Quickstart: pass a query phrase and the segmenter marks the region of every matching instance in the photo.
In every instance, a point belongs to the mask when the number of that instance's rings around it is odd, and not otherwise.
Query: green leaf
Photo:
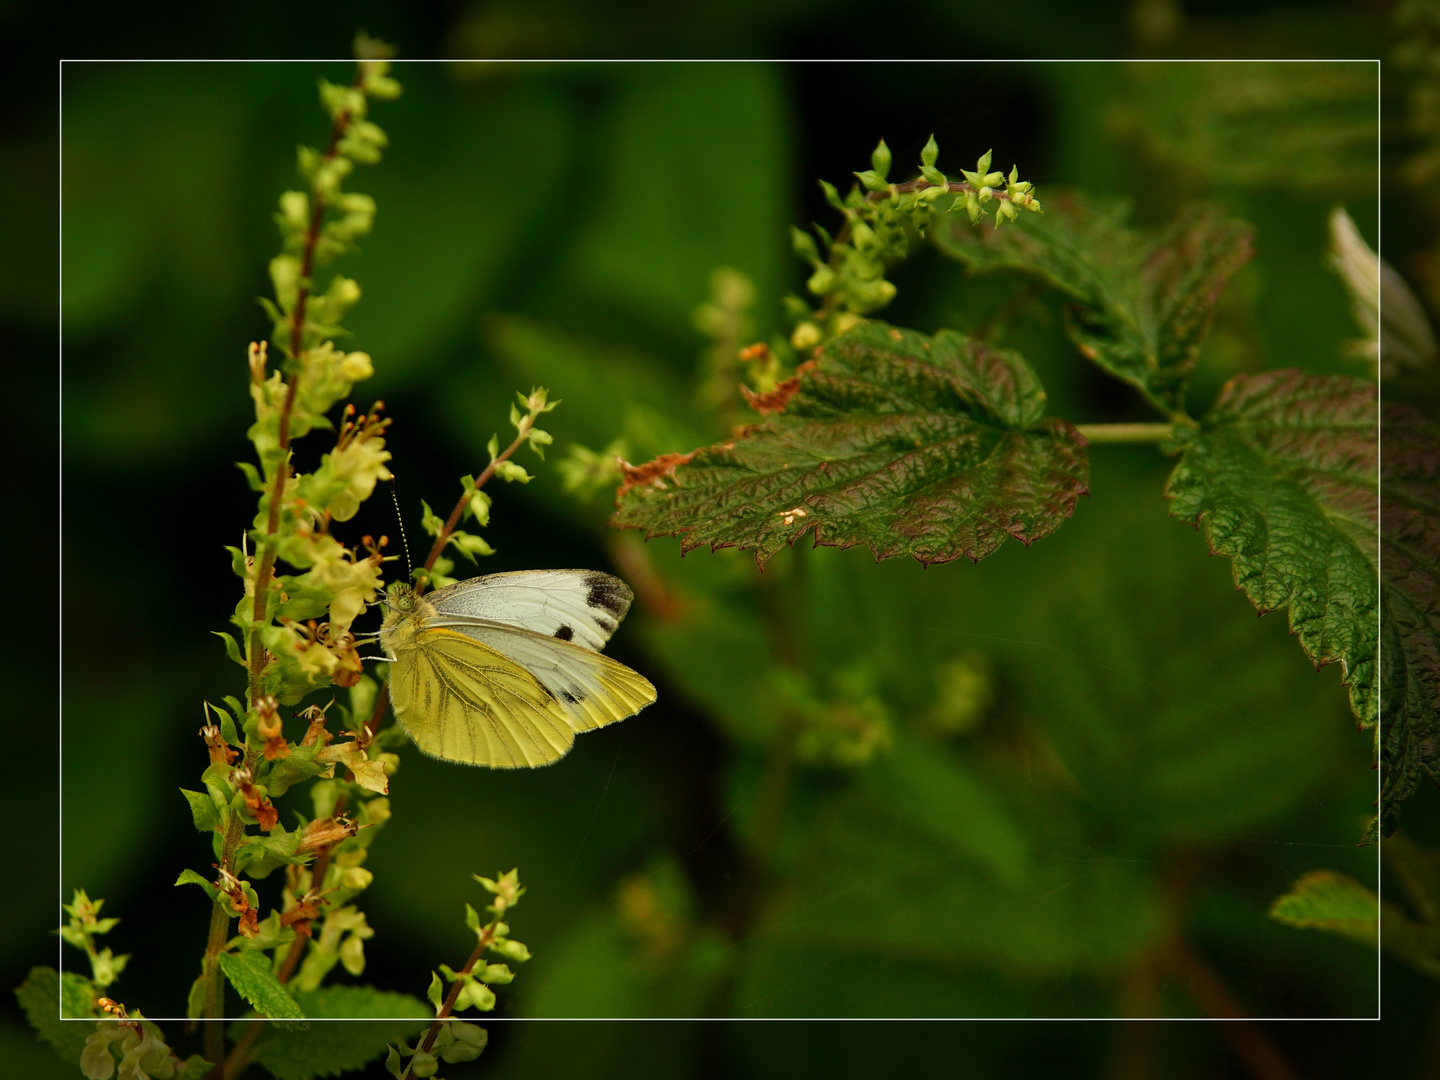
[[[1373,73],[1354,63],[1316,61],[1300,65],[1282,62],[1248,62],[1240,79],[1232,66],[1219,63],[1127,65],[1109,125],[1147,159],[1163,165],[1188,181],[1284,191],[1324,192],[1343,198],[1375,189],[1378,164],[1375,152],[1379,119],[1376,113],[1376,85]]]
[[[1269,913],[1272,918],[1296,927],[1321,929],[1347,937],[1373,948],[1377,945],[1379,930],[1379,902],[1375,893],[1350,877],[1331,870],[1321,869],[1304,874],[1290,890],[1272,904]]]
[[[1083,440],[1068,422],[1043,418],[1046,396],[1026,360],[946,330],[931,338],[876,322],[864,324],[826,345],[816,364],[799,373],[787,397],[771,399],[764,408],[779,414],[725,443],[669,460],[657,458],[622,490],[612,524],[654,536],[681,535],[683,552],[701,545],[753,549],[758,564],[808,532],[819,546],[868,545],[877,559],[909,554],[925,565],[966,557],[979,561],[1012,536],[1027,545],[1055,530],[1087,491],[1088,469]]]
[[[308,1031],[267,1030],[255,1046],[255,1061],[279,1080],[310,1080],[317,1077],[330,1077],[358,1069],[385,1055],[387,1043],[409,1039],[423,1030],[432,1014],[424,1003],[409,995],[378,990],[368,986],[336,986],[295,993],[295,998],[307,1017],[315,1019],[362,1020],[367,1022],[312,1024]]]
[[[268,955],[254,951],[241,953],[221,953],[219,957],[220,966],[227,979],[241,997],[259,1012],[274,1019],[303,1020],[306,1016],[289,991],[277,978]]]
[[[208,976],[202,972],[193,982],[187,998],[186,1018],[191,1020],[198,1019],[203,1015],[208,988],[209,980]]]
[[[1137,387],[1151,403],[1167,414],[1183,410],[1186,387],[1219,295],[1230,276],[1251,257],[1251,229],[1210,206],[1186,207],[1168,227],[1153,237],[1125,226],[1129,206],[1119,201],[1083,201],[1068,192],[1046,198],[1044,214],[1022,214],[1012,229],[979,229],[949,214],[930,233],[941,250],[978,272],[1015,271],[1040,279],[1074,301],[1067,308],[1067,332],[1081,352],[1104,369]]]
[[[1376,667],[1378,606],[1377,549],[1377,436],[1376,386],[1360,380],[1282,370],[1232,378],[1199,429],[1180,435],[1183,453],[1165,488],[1173,517],[1203,527],[1211,551],[1231,558],[1235,582],[1260,612],[1286,611],[1292,632],[1316,667],[1340,661],[1355,716],[1366,729],[1376,724],[1379,702]]]
[[[200,885],[213,902],[219,893],[214,884],[197,872],[190,869],[185,869],[180,874],[174,884],[178,886],[187,883]]]
[[[1381,810],[1378,827],[1387,836],[1393,830],[1399,803],[1415,791],[1424,777],[1440,783],[1440,493],[1440,430],[1415,409],[1386,405],[1381,426],[1380,542],[1381,546],[1381,694],[1380,761],[1383,768]]]
[[[282,834],[277,826],[271,834],[256,837],[241,845],[236,851],[234,861],[236,872],[242,872],[253,879],[263,878],[282,865],[302,865],[309,861],[309,856],[295,854],[303,833],[299,830]]]
[[[278,798],[296,784],[324,772],[328,766],[314,762],[314,756],[321,748],[317,743],[309,746],[292,745],[289,754],[284,758],[277,760],[263,780],[270,798]]]
[[[966,962],[1055,974],[1113,964],[1138,955],[1161,934],[1162,918],[1158,900],[1146,883],[1144,866],[1121,858],[1087,863],[1034,850],[1034,863],[1017,876],[999,872],[952,846],[931,830],[919,830],[863,791],[845,794],[810,837],[784,902],[776,906],[753,932],[759,953],[778,946],[824,946],[843,957],[867,954],[920,957],[953,965]],[[764,987],[750,986],[751,1000],[765,1001]]]
[[[41,1040],[54,1048],[66,1062],[78,1066],[89,1035],[95,1031],[93,1024],[67,1022],[60,1020],[60,976],[54,968],[36,966],[31,969],[27,978],[15,991],[16,997],[29,1022]]]
[[[211,631],[217,636],[221,637],[224,643],[227,658],[242,666],[246,666],[246,661],[242,655],[238,644],[229,633],[218,631]]]
[[[66,1019],[83,1018],[98,1018],[95,1002],[97,995],[96,987],[92,980],[76,973],[67,971],[61,974],[61,1015]]]
[[[202,793],[181,789],[181,793],[189,805],[195,827],[200,832],[211,832],[220,827],[220,816],[214,800],[208,792]]]

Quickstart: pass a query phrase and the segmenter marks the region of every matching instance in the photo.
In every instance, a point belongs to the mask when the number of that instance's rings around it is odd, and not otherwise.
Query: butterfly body
[[[423,597],[404,584],[391,587],[379,640],[391,662],[390,693],[397,718],[422,751],[447,760],[499,768],[546,765],[569,752],[576,733],[626,719],[657,699],[655,689],[643,676],[599,653],[628,609],[633,594],[619,578],[593,571],[558,570],[489,575],[460,582]]]

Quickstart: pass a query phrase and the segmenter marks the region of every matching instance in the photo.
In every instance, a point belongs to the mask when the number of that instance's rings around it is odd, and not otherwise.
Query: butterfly
[[[390,586],[379,641],[390,662],[390,696],[398,720],[422,752],[447,760],[496,768],[534,767],[552,763],[570,751],[576,734],[626,719],[656,700],[656,689],[642,675],[599,653],[629,609],[634,594],[621,579],[605,573],[582,570],[535,570],[480,576],[422,595],[403,582]]]

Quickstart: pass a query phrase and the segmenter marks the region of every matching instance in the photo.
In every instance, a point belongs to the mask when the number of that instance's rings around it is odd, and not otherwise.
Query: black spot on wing
[[[577,704],[581,699],[569,691],[562,689],[561,694],[566,701],[571,704]]]
[[[574,634],[573,628],[567,625],[561,625],[554,633],[554,637],[563,641],[572,641]]]
[[[584,580],[588,590],[586,601],[590,608],[607,610],[618,621],[627,611],[633,596],[628,586],[617,578],[607,574],[593,573]]]

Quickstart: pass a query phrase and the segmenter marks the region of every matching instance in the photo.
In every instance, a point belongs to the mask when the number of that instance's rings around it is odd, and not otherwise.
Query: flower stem
[[[444,1021],[449,1018],[454,1005],[466,981],[462,978],[457,978],[451,983],[451,987],[423,1041],[417,1048],[417,1052],[428,1053],[432,1048]],[[495,930],[500,920],[498,916],[483,929],[476,947],[458,975],[469,975],[481,958],[484,951],[494,939]],[[412,1056],[410,1063],[401,1080],[411,1080],[414,1061]]]
[[[1113,423],[1105,424],[1077,425],[1077,430],[1090,443],[1155,443],[1162,442],[1173,437],[1176,425],[1171,423]]]
[[[225,1058],[218,1080],[229,1080],[239,1074],[248,1062],[248,1052],[268,1022],[262,1017],[250,1021],[245,1030]],[[277,980],[283,984],[292,978],[310,938],[303,934],[298,933],[276,975]],[[319,852],[311,869],[311,888],[322,887],[334,847],[328,847]],[[331,812],[331,816],[337,816],[344,811],[348,794],[341,791]]]
[[[455,505],[430,550],[424,566],[427,571],[431,570],[458,524],[470,497],[470,492],[466,491],[460,498]],[[527,416],[521,420],[519,434],[494,460],[489,463],[475,481],[474,490],[479,490],[494,474],[500,464],[508,460],[528,438],[530,429],[533,425],[533,418]]]
[[[458,524],[470,497],[470,493],[466,492],[460,497],[431,548],[424,565],[424,570],[431,570]],[[476,479],[474,490],[479,490],[495,473],[500,463],[509,459],[527,439],[529,430],[533,423],[533,418],[527,417],[522,420],[520,433],[482,472]],[[366,723],[366,727],[371,734],[377,731],[383,722],[388,704],[388,680],[379,690],[371,716]],[[422,579],[416,586],[417,592],[422,590],[425,583]]]
[[[299,373],[293,372],[287,376],[287,391],[278,422],[278,445],[282,455],[272,484],[266,530],[266,539],[255,574],[253,622],[258,624],[266,621],[269,589],[277,555],[273,540],[279,528],[280,508],[290,473],[291,418],[298,389]],[[305,318],[317,245],[320,238],[326,204],[320,192],[312,186],[311,195],[313,206],[303,251],[296,305],[291,317],[289,352],[292,358],[298,358],[303,351]],[[252,629],[249,640],[249,697],[252,705],[259,694],[264,658],[257,629]],[[336,115],[322,160],[327,162],[337,156],[339,143],[351,118],[347,109]],[[363,83],[363,70],[354,80],[357,87]]]

